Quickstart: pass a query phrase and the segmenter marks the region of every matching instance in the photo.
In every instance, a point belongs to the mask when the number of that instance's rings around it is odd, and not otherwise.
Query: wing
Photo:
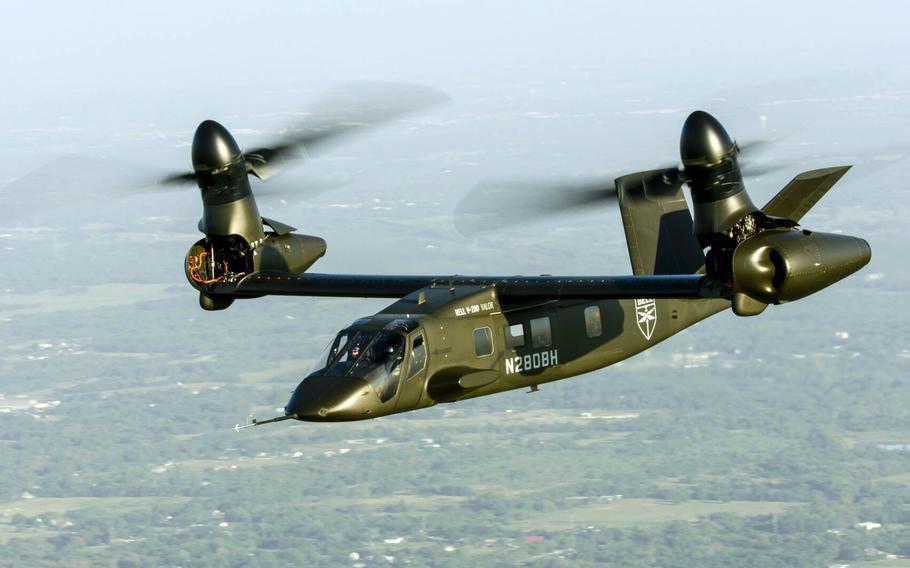
[[[762,212],[770,216],[779,217],[798,222],[852,166],[840,166],[809,171],[799,174],[762,208]]]
[[[214,284],[205,291],[210,294],[248,297],[268,295],[383,298],[400,298],[425,287],[480,286],[495,286],[499,299],[510,301],[553,299],[615,299],[638,298],[669,298],[688,299],[724,297],[724,290],[703,275],[619,276],[582,276],[578,277],[530,276],[427,276],[389,275],[252,273],[235,282]]]

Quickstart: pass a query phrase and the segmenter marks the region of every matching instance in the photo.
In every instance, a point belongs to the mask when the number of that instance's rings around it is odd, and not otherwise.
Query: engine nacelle
[[[800,299],[818,291],[852,274],[868,263],[871,258],[871,248],[865,240],[846,235],[813,232],[806,230],[773,229],[764,231],[738,245],[733,256],[734,295],[744,295],[762,304],[777,304]],[[751,313],[741,313],[736,307],[750,304],[734,297],[734,310],[739,315],[754,315]]]
[[[253,251],[255,271],[269,271],[293,273],[304,272],[326,253],[326,243],[324,239],[314,236],[294,234],[273,235],[268,233],[263,243]]]
[[[293,234],[295,228],[261,216],[248,179],[250,172],[260,178],[267,158],[255,153],[258,162],[253,163],[244,155],[233,136],[221,124],[208,120],[200,124],[195,133],[192,146],[193,174],[188,178],[197,181],[203,202],[203,213],[198,229],[207,236],[196,242],[187,253],[184,268],[188,281],[200,294],[200,307],[209,311],[226,309],[236,298],[215,288],[221,283],[232,283],[253,272],[302,273],[326,253],[326,242],[318,237]],[[273,158],[282,151],[262,150]],[[187,179],[186,175],[176,179]]]
[[[240,235],[209,236],[198,241],[187,252],[184,266],[186,276],[190,284],[200,292],[200,305],[207,310],[219,310],[228,307],[232,300],[229,296],[208,294],[210,287],[222,282],[236,281],[247,273],[258,272],[302,273],[326,253],[326,243],[322,238],[308,235],[267,233],[258,242],[250,243]]]

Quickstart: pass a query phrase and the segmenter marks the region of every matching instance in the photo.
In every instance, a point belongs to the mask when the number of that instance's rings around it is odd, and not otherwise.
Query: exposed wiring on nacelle
[[[205,268],[206,264],[205,260],[209,255],[208,251],[203,250],[199,255],[187,255],[187,272],[192,280],[197,283],[204,285],[209,285],[219,282],[224,279],[228,269],[227,262],[223,260],[221,263],[222,271],[222,275],[215,277],[213,273],[209,279]]]

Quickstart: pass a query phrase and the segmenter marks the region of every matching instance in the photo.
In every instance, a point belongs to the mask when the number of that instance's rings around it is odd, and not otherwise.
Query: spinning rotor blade
[[[468,236],[539,219],[551,215],[583,210],[588,207],[617,202],[617,195],[613,178],[577,178],[541,180],[501,180],[481,183],[465,196],[456,207],[455,226],[463,235]],[[784,168],[788,164],[769,161],[751,163],[742,153],[751,154],[770,144],[772,140],[752,140],[739,145],[741,170],[745,177],[758,176]],[[668,165],[654,171],[654,181],[666,184],[668,191],[675,191],[677,185],[684,183],[685,173],[675,165]]]
[[[146,201],[146,209],[122,200],[146,193],[155,186],[147,181],[154,178],[154,170],[142,165],[90,154],[69,154],[58,157],[14,180],[0,188],[0,227],[31,226],[47,223],[54,227],[69,228],[96,223],[132,223],[138,218],[163,214],[167,209],[155,209],[157,201]]]
[[[789,164],[782,161],[764,161],[760,163],[754,163],[750,161],[740,164],[740,170],[744,178],[756,177],[760,177],[783,169],[789,165]]]
[[[301,113],[300,119],[289,127],[286,132],[273,143],[243,152],[247,172],[264,181],[272,177],[282,169],[288,161],[307,157],[310,152],[318,150],[332,142],[412,113],[449,101],[447,95],[430,88],[396,83],[350,83],[330,92],[319,100],[309,112]],[[159,185],[181,185],[196,181],[196,172],[172,174],[160,180]]]
[[[736,142],[740,155],[752,153],[756,151],[760,151],[763,147],[767,146],[773,142],[770,140],[750,140],[740,143],[741,142]]]
[[[468,236],[530,221],[549,215],[582,210],[589,207],[616,201],[616,189],[612,177],[578,178],[564,180],[506,180],[482,183],[474,188],[459,202],[455,212],[455,224],[460,233]]]
[[[248,171],[263,180],[273,177],[289,159],[302,158],[311,152],[351,134],[448,101],[448,97],[440,92],[426,87],[388,83],[353,83],[340,88],[324,97],[274,144],[245,151]]]
[[[196,180],[196,174],[192,171],[187,173],[177,174],[173,174],[160,180],[159,185],[178,185],[195,184]]]
[[[756,161],[755,155],[761,153],[766,148],[772,144],[782,139],[784,135],[773,139],[762,139],[748,140],[741,143],[737,141],[736,145],[738,149],[738,160],[741,172],[744,177],[759,177],[785,168],[791,164],[791,161],[785,160],[766,160]]]

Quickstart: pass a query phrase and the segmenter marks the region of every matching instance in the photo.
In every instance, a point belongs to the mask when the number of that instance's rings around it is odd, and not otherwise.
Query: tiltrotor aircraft
[[[866,240],[848,235],[819,233],[798,226],[801,219],[846,172],[849,166],[801,172],[762,208],[757,207],[746,192],[738,158],[740,149],[714,117],[698,110],[686,119],[679,142],[682,166],[622,175],[607,192],[619,202],[633,274],[622,276],[552,276],[372,275],[309,273],[308,269],[327,251],[324,239],[295,233],[294,227],[260,216],[247,174],[263,177],[293,144],[243,152],[224,126],[209,120],[198,126],[192,145],[193,173],[171,178],[197,181],[205,208],[198,228],[206,235],[189,249],[185,265],[187,280],[199,292],[202,309],[222,310],[238,299],[275,295],[396,298],[395,302],[374,315],[356,320],[334,337],[291,396],[283,416],[245,424],[251,426],[288,419],[307,421],[348,421],[368,419],[520,388],[528,388],[603,368],[641,352],[698,322],[729,307],[739,316],[756,316],[768,306],[802,299],[852,274],[869,262],[872,253]],[[689,186],[693,208],[690,213],[682,187]]]

